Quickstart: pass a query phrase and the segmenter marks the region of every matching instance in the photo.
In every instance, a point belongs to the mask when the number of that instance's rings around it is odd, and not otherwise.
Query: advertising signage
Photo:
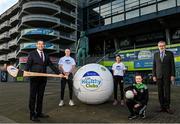
[[[133,61],[134,70],[135,69],[151,69],[153,65],[153,59],[154,53],[158,52],[158,48],[156,47],[148,47],[150,48],[135,49],[133,52],[132,50],[123,51],[118,52],[122,57],[124,62]],[[168,50],[173,52],[175,57],[176,57],[180,56],[180,44],[176,44],[176,45],[167,46],[167,50]]]
[[[24,49],[35,49],[36,47],[36,43],[23,43],[25,44],[21,44],[21,48]],[[55,50],[57,47],[55,44],[49,43],[45,43],[44,49],[46,49]]]
[[[152,70],[153,62],[153,57],[155,52],[158,52],[158,48],[156,47],[149,47],[145,48],[135,49],[130,50],[126,50],[117,52],[122,58],[125,65],[129,71],[144,70]],[[172,51],[174,53],[176,65],[180,62],[180,44],[175,44],[171,45],[167,45],[167,50]],[[101,64],[105,65],[103,66],[111,67],[114,62],[114,59],[113,61],[109,60],[105,61],[102,61]]]
[[[54,30],[42,28],[31,28],[29,29],[25,29],[21,31],[21,35],[45,35],[54,36],[58,36],[59,34],[60,33]]]

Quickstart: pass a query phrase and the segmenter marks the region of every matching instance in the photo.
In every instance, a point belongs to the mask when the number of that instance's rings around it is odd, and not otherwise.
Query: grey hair
[[[161,43],[166,44],[166,42],[162,40],[157,43],[159,44]]]

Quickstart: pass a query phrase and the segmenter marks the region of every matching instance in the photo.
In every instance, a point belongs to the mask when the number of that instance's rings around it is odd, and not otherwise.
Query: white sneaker
[[[121,106],[124,106],[124,100],[121,100]]]
[[[59,104],[60,107],[64,105],[64,101],[62,99]]]
[[[71,101],[70,99],[69,104],[70,106],[74,106],[75,105],[72,99]]]

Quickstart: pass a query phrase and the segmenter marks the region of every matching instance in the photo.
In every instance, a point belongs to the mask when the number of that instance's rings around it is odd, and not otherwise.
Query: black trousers
[[[169,78],[167,77],[163,77],[159,79],[157,79],[158,90],[158,94],[160,105],[162,109],[169,109],[170,107],[170,93],[171,85],[170,76]]]
[[[63,78],[61,80],[61,99],[62,101],[64,99],[64,95],[66,83],[68,83],[69,91],[69,98],[72,99],[73,93],[73,84],[72,75],[71,78],[67,79]]]
[[[31,78],[30,81],[30,93],[29,102],[30,116],[34,116],[36,114],[41,114],[42,112],[43,102],[43,98],[46,84],[47,80],[47,78],[41,77],[36,78],[38,77],[34,78]]]
[[[121,100],[125,99],[124,98],[124,90],[123,92],[124,88],[124,83],[121,81],[123,81],[123,77],[121,76],[114,76],[114,99],[117,100],[117,94],[118,84],[120,86]]]
[[[138,103],[134,100],[127,100],[126,103],[127,106],[129,111],[131,114],[132,115],[140,115],[145,111],[146,107],[146,105],[142,105],[137,108],[134,108],[134,105]]]

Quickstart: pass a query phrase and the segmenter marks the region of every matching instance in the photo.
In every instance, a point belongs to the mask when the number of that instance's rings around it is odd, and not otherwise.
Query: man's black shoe
[[[49,118],[49,115],[42,113],[37,115],[39,118]]]
[[[132,115],[128,116],[129,121],[130,120],[135,119],[139,116],[135,115]]]
[[[157,112],[166,112],[166,109],[162,108],[161,108],[157,110],[155,111]]]
[[[31,120],[35,122],[39,122],[41,121],[37,118],[39,117],[31,116],[30,119]]]
[[[166,109],[166,112],[169,114],[174,114],[174,111],[170,109]]]

